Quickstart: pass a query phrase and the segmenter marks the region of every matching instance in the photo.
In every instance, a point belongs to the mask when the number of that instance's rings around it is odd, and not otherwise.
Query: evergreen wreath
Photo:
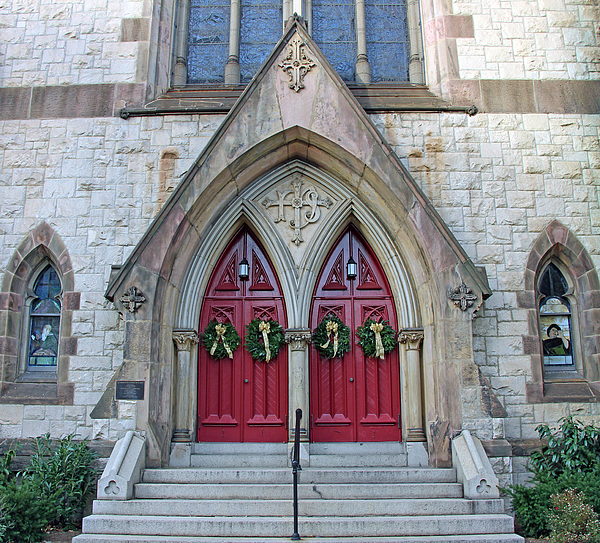
[[[357,329],[357,334],[359,338],[359,345],[362,349],[365,356],[370,357],[376,357],[383,358],[383,353],[378,352],[377,341],[377,335],[374,329],[380,328],[379,334],[381,341],[381,345],[385,354],[391,352],[397,345],[397,332],[384,320],[376,321],[369,318]]]
[[[345,353],[350,351],[351,347],[350,342],[350,328],[338,317],[334,315],[325,316],[313,331],[312,340],[316,349],[322,357],[332,359],[337,357],[341,358]],[[335,349],[335,342],[337,334],[337,352]]]
[[[225,323],[220,323],[215,320],[209,322],[204,331],[202,337],[203,344],[210,356],[216,359],[233,358],[233,352],[240,346],[240,337],[233,325],[229,322]]]
[[[285,343],[285,335],[282,326],[276,321],[271,319],[266,321],[254,318],[246,327],[246,332],[245,345],[252,358],[259,361],[268,362],[275,358],[282,347]],[[265,333],[268,343],[265,342]]]

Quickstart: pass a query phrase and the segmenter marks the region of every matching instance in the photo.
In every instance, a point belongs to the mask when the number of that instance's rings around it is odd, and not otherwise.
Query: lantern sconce
[[[242,281],[248,280],[249,276],[249,263],[245,257],[244,256],[243,260],[239,263],[238,269],[238,272],[239,276]]]
[[[355,279],[357,276],[357,264],[355,260],[354,260],[351,255],[347,263],[347,277],[350,281],[351,280]]]

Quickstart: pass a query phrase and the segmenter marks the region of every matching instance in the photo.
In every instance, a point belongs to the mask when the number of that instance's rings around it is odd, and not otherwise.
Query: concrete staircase
[[[404,444],[392,443],[365,444],[310,444],[310,466],[302,469],[299,486],[300,510],[299,534],[305,540],[318,543],[505,543],[523,541],[513,531],[513,518],[505,515],[503,501],[499,499],[469,500],[462,498],[462,485],[456,482],[455,470],[449,469],[407,468]],[[83,534],[73,540],[77,543],[158,543],[259,543],[288,542],[293,532],[292,475],[288,463],[287,444],[203,444],[195,445],[191,469],[146,469],[142,481],[135,488],[135,499],[127,501],[98,500],[94,502],[93,514],[83,520]]]

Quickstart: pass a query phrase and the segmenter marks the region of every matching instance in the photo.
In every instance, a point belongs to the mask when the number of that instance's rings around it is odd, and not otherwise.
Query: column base
[[[191,467],[191,459],[192,443],[171,443],[171,448],[169,460],[169,467],[184,468]]]
[[[179,429],[175,429],[173,433],[172,440],[172,442],[182,443],[186,443],[191,442],[191,438],[190,431],[188,430]]]

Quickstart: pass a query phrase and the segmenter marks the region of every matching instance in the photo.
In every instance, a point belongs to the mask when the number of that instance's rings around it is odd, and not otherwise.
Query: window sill
[[[33,380],[24,381],[20,378],[18,382],[7,382],[1,383],[0,404],[52,405],[73,405],[74,383],[64,383],[48,382],[47,376],[45,381]]]
[[[600,383],[590,383],[578,373],[574,371],[563,371],[557,372],[546,372],[542,390],[532,384],[527,386],[527,396],[529,403],[549,403],[572,402],[595,403],[600,401]]]
[[[149,103],[143,108],[125,108],[120,112],[121,117],[184,114],[193,114],[228,113],[247,86],[243,85],[228,86],[220,85],[190,85],[171,89],[163,95]],[[462,106],[453,106],[438,97],[425,86],[405,83],[365,85],[348,84],[348,87],[363,108],[369,113],[403,111],[410,112],[431,112],[452,111],[473,114],[477,112]]]

